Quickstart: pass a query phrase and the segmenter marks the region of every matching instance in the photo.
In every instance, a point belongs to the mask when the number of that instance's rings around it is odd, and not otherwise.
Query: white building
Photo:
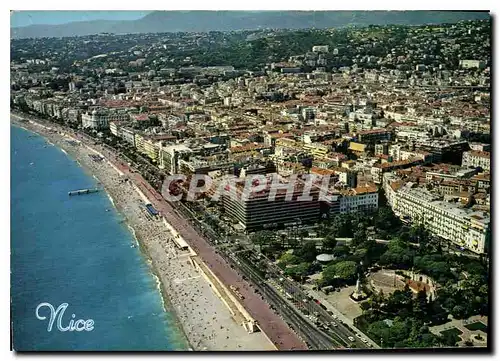
[[[490,170],[490,166],[491,158],[489,152],[482,151],[478,151],[472,150],[474,151],[468,151],[463,153],[462,162],[462,167],[466,168],[473,167],[480,167],[485,170]]]
[[[469,147],[470,145],[471,150],[489,152],[491,152],[491,145],[489,144],[479,143],[473,142],[469,142]]]
[[[476,60],[460,60],[459,62],[459,66],[462,68],[467,69],[472,68],[483,69],[486,65],[484,61]]]
[[[392,188],[389,202],[393,208],[396,215],[407,221],[420,222],[432,233],[457,245],[476,253],[484,253],[487,248],[490,235],[490,217],[488,213],[461,207],[455,203],[443,201],[441,195],[435,194],[424,188],[411,188],[412,185],[409,183],[397,189]],[[391,188],[390,184],[386,189]]]
[[[171,174],[176,174],[178,171],[178,158],[179,154],[184,153],[192,153],[192,150],[188,147],[182,144],[172,145],[164,147],[161,147],[160,152],[159,168],[164,169]]]
[[[348,191],[341,191],[341,196],[339,197],[340,203],[340,213],[350,213],[352,212],[376,210],[378,207],[378,188],[374,185],[366,185],[365,187],[361,186],[347,190]]]
[[[330,48],[326,45],[320,45],[322,46],[316,45],[318,46],[313,46],[312,49],[313,52],[328,53],[329,49]]]
[[[109,129],[109,123],[112,121],[125,121],[130,119],[129,114],[109,113],[103,112],[96,110],[89,114],[88,113],[82,114],[82,128],[89,128],[97,130]]]

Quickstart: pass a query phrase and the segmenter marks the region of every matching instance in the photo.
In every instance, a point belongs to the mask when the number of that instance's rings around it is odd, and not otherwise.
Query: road
[[[280,350],[307,350],[307,346],[269,306],[250,283],[244,280],[240,274],[228,264],[226,260],[194,229],[190,222],[186,219],[154,189],[145,180],[135,169],[122,161],[111,149],[107,149],[99,144],[94,144],[95,140],[85,135],[73,133],[75,137],[90,143],[94,148],[100,152],[127,176],[131,180],[135,183],[151,202],[154,207],[159,211],[176,230],[218,278],[227,286],[234,285],[244,297],[242,304],[249,313],[257,322],[260,328],[276,346]]]
[[[180,234],[218,278],[227,286],[232,285],[236,287],[243,296],[242,304],[249,313],[257,322],[259,326],[280,350],[306,350],[308,346],[289,327],[284,319],[289,321],[312,349],[330,349],[336,346],[367,347],[357,339],[353,342],[348,341],[346,335],[352,334],[346,329],[332,330],[333,326],[322,331],[312,324],[295,307],[284,301],[282,296],[264,280],[257,278],[254,269],[246,263],[238,261],[239,267],[252,281],[256,283],[273,306],[284,318],[278,316],[258,293],[251,283],[247,282],[219,253],[208,240],[203,238],[188,220],[194,218],[185,210],[177,211],[184,208],[181,203],[175,204],[175,208],[168,202],[131,166],[118,157],[112,148],[98,144],[92,137],[67,129],[63,130],[90,145],[100,152],[138,186],[155,207]],[[313,303],[307,306],[317,310],[318,319],[324,321],[324,326],[328,325],[334,319],[318,305]],[[286,283],[287,289],[293,289],[294,295],[307,296],[292,284]],[[204,228],[206,234],[216,239],[220,237],[212,232],[209,226]],[[50,124],[53,128],[58,126]]]
[[[302,337],[307,343],[311,349],[320,350],[326,350],[331,349],[335,346],[344,346],[336,343],[334,339],[318,329],[313,325],[297,310],[286,302],[283,302],[282,298],[268,283],[265,278],[259,275],[249,264],[235,256],[233,256],[233,260],[257,286],[261,292],[265,295],[270,304],[282,314],[284,319],[288,321]]]

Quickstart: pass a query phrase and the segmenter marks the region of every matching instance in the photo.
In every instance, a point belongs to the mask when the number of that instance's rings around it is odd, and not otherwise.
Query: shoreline
[[[11,113],[11,123],[26,130],[37,134],[61,150],[65,147],[64,153],[78,164],[83,171],[96,179],[121,217],[131,235],[149,267],[150,272],[156,282],[156,287],[159,291],[164,311],[171,314],[181,333],[184,342],[189,350],[227,350],[231,351],[246,350],[271,350],[274,346],[269,341],[264,334],[248,334],[241,325],[236,324],[228,310],[206,282],[199,276],[174,279],[170,276],[175,270],[169,265],[169,259],[165,260],[158,250],[166,252],[165,247],[166,243],[161,246],[153,244],[153,240],[148,240],[149,234],[141,229],[142,225],[137,220],[131,219],[127,213],[129,204],[114,193],[119,192],[116,187],[112,187],[89,166],[89,162],[86,158],[80,163],[74,153],[78,151],[99,153],[89,145],[74,138],[56,123],[49,128],[43,125],[44,121],[28,120],[15,120],[24,116]],[[204,300],[214,310],[214,314],[222,319],[214,322],[201,321],[194,314],[196,310],[202,319],[207,317],[200,314],[205,309],[200,303]],[[113,172],[116,179],[124,174],[105,157],[101,165],[110,168],[106,171]],[[127,181],[130,191],[143,201],[144,196],[132,181]],[[170,262],[175,263],[174,267],[187,268],[182,262],[175,259],[185,256],[177,254]],[[199,277],[198,284],[191,288],[187,286],[183,287],[183,281],[195,279]],[[78,145],[75,149],[65,142],[69,139],[74,139]],[[207,340],[206,335],[210,330],[196,334],[202,329],[212,328]],[[191,303],[186,298],[188,293],[192,293]],[[185,311],[191,305],[191,312]],[[218,332],[219,327],[226,332]],[[186,273],[192,272],[189,268]],[[200,299],[194,300],[197,295]],[[235,342],[229,339],[236,338]],[[241,334],[238,339],[236,334]],[[159,222],[164,223],[162,218]],[[205,310],[210,313],[209,309]]]
[[[187,344],[187,350],[171,350],[174,351],[197,351],[193,346],[187,336],[183,326],[161,281],[158,275],[159,273],[155,266],[153,261],[147,251],[146,246],[137,234],[136,230],[124,213],[120,206],[115,202],[111,193],[103,183],[100,178],[93,173],[91,169],[82,164],[69,153],[59,145],[52,143],[47,137],[48,135],[38,132],[34,129],[30,129],[19,124],[17,120],[11,123],[29,132],[36,134],[63,152],[68,157],[76,162],[83,172],[90,176],[98,182],[115,210],[124,220],[123,224],[131,235],[143,258],[145,263],[149,268],[148,272],[153,278],[156,284],[156,289],[158,290],[162,306],[164,312],[171,315],[173,317],[175,325],[179,330],[183,339],[182,341]],[[66,135],[57,134],[63,137],[69,137]]]

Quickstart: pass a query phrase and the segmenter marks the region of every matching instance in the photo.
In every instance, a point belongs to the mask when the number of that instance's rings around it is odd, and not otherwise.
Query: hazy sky
[[[142,17],[151,11],[11,11],[11,27],[17,27],[38,24],[60,24],[77,21],[100,20],[134,20]]]

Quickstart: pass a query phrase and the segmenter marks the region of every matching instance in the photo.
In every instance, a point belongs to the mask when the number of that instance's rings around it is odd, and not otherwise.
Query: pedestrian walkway
[[[465,342],[469,341],[473,342],[474,346],[486,347],[487,343],[487,338],[488,336],[486,332],[481,330],[470,330],[465,326],[479,322],[483,323],[486,327],[488,324],[488,316],[477,316],[473,316],[467,319],[463,320],[459,320],[453,319],[445,324],[436,326],[430,327],[431,332],[437,335],[442,335],[442,332],[445,331],[451,330],[455,328],[462,332],[458,337],[462,340],[458,342],[458,346],[465,346]],[[481,335],[481,340],[478,340],[473,337],[477,335]],[[448,317],[451,318],[451,315]]]

